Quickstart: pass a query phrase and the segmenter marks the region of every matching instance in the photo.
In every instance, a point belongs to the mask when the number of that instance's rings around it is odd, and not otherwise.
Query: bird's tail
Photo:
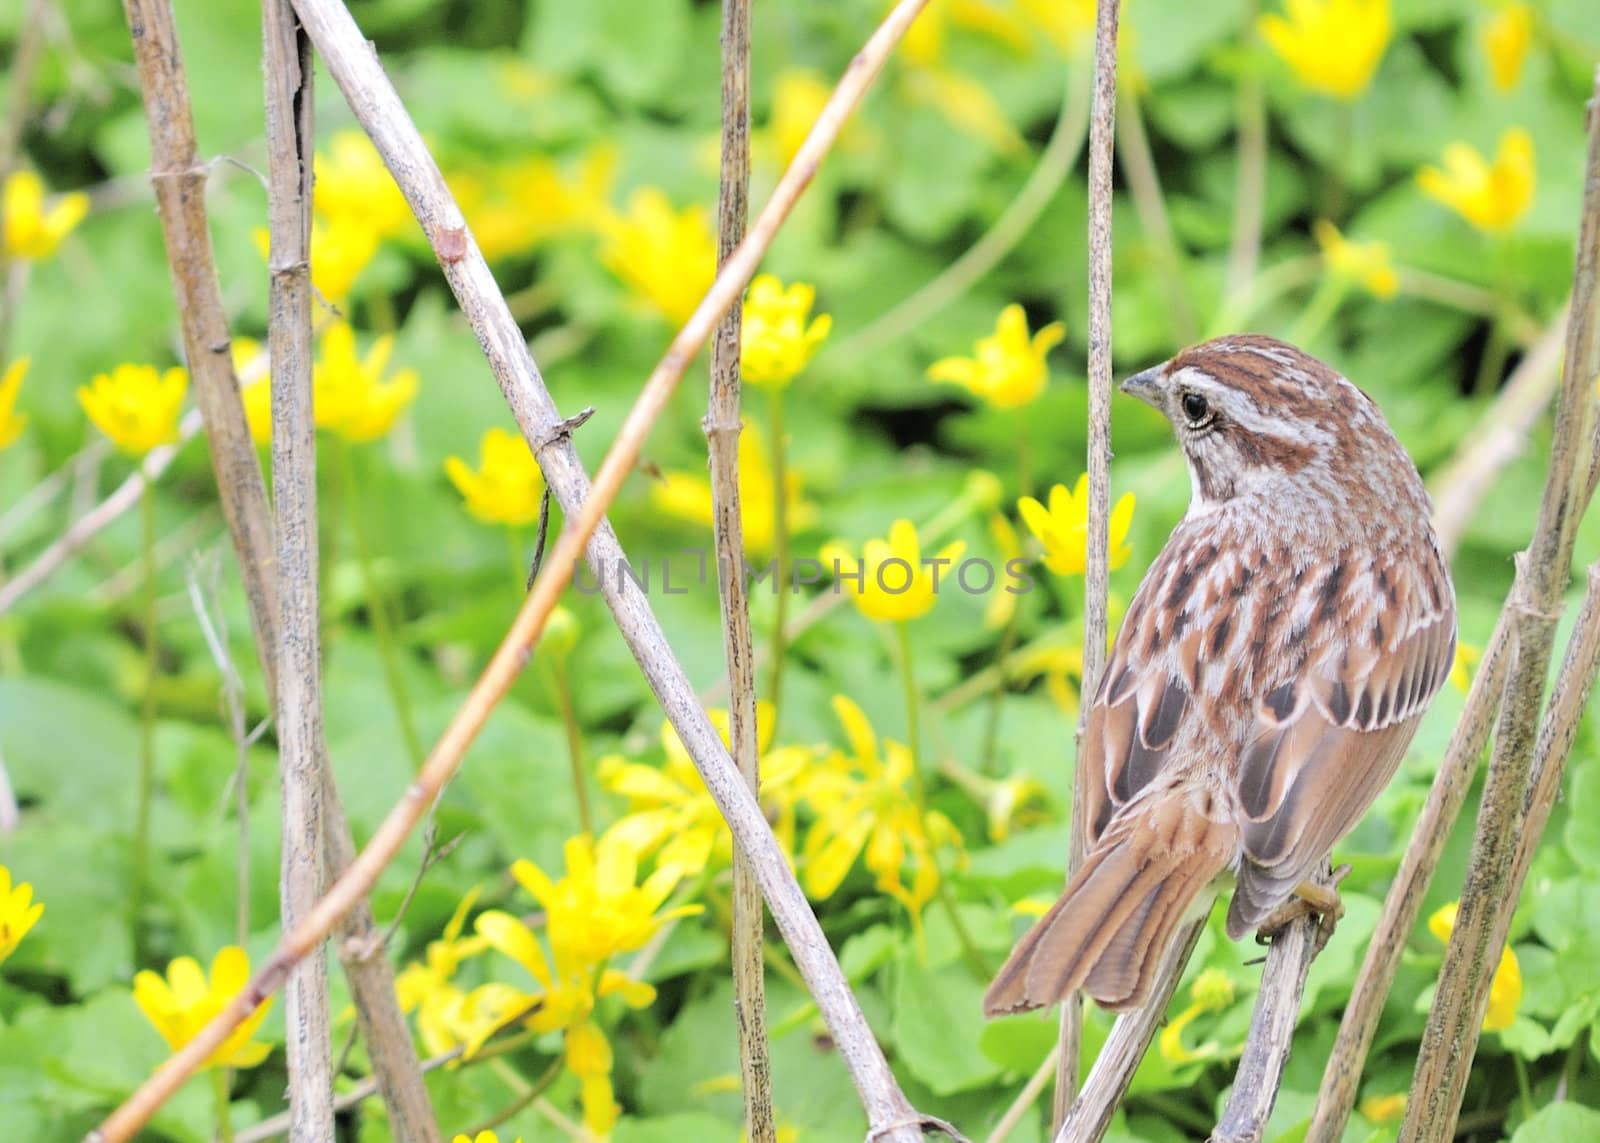
[[[1132,804],[1112,820],[1061,897],[1020,942],[985,994],[984,1009],[989,1017],[1053,1005],[1080,988],[1108,1009],[1124,1009],[1140,1005],[1178,925],[1187,917],[1201,893],[1232,861],[1240,843],[1236,825],[1203,815],[1183,797],[1170,796]]]

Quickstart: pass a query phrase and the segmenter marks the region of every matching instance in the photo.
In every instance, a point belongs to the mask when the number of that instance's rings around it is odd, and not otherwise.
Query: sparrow
[[[1210,340],[1123,381],[1120,389],[1168,417],[1191,472],[1192,502],[1136,591],[1087,711],[1081,753],[1085,858],[1058,901],[1021,940],[983,998],[989,1017],[1052,1005],[1079,988],[1112,1011],[1138,1006],[1180,924],[1205,914],[1232,882],[1226,929],[1233,940],[1256,928],[1299,891],[1336,842],[1355,825],[1391,779],[1429,703],[1453,665],[1457,619],[1451,578],[1430,521],[1430,502],[1416,469],[1371,398],[1329,366],[1285,342],[1257,334]]]

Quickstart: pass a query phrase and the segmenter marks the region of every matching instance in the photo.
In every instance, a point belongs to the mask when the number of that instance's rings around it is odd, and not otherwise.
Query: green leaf
[[[907,1067],[936,1093],[945,1095],[973,1088],[997,1077],[1001,1069],[980,1047],[985,1024],[982,1009],[983,984],[975,980],[967,966],[955,963],[933,971],[919,963],[914,952],[907,952],[897,966],[894,984],[893,1021],[889,1034],[896,1051]]]
[[[1551,1143],[1558,1140],[1564,1143],[1592,1143],[1600,1138],[1600,1111],[1567,1101],[1548,1104],[1520,1126],[1511,1139],[1511,1143]]]

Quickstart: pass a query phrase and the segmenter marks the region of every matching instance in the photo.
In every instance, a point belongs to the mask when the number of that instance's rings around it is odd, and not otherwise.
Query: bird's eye
[[[1197,425],[1206,419],[1210,412],[1209,404],[1205,397],[1197,393],[1186,393],[1182,398],[1182,405],[1185,416],[1192,424]]]

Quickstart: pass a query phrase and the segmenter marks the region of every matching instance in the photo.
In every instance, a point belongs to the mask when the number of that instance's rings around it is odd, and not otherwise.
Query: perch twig
[[[1587,106],[1588,149],[1562,388],[1558,403],[1548,474],[1533,538],[1519,562],[1520,590],[1513,615],[1515,654],[1503,702],[1459,908],[1424,1035],[1401,1132],[1404,1143],[1436,1143],[1452,1136],[1479,1036],[1494,968],[1508,928],[1516,891],[1512,881],[1520,834],[1526,839],[1525,803],[1530,792],[1536,733],[1556,628],[1570,576],[1572,549],[1585,504],[1592,461],[1584,450],[1591,438],[1592,380],[1596,373],[1597,272],[1600,268],[1600,72],[1597,68],[1594,93]]]

